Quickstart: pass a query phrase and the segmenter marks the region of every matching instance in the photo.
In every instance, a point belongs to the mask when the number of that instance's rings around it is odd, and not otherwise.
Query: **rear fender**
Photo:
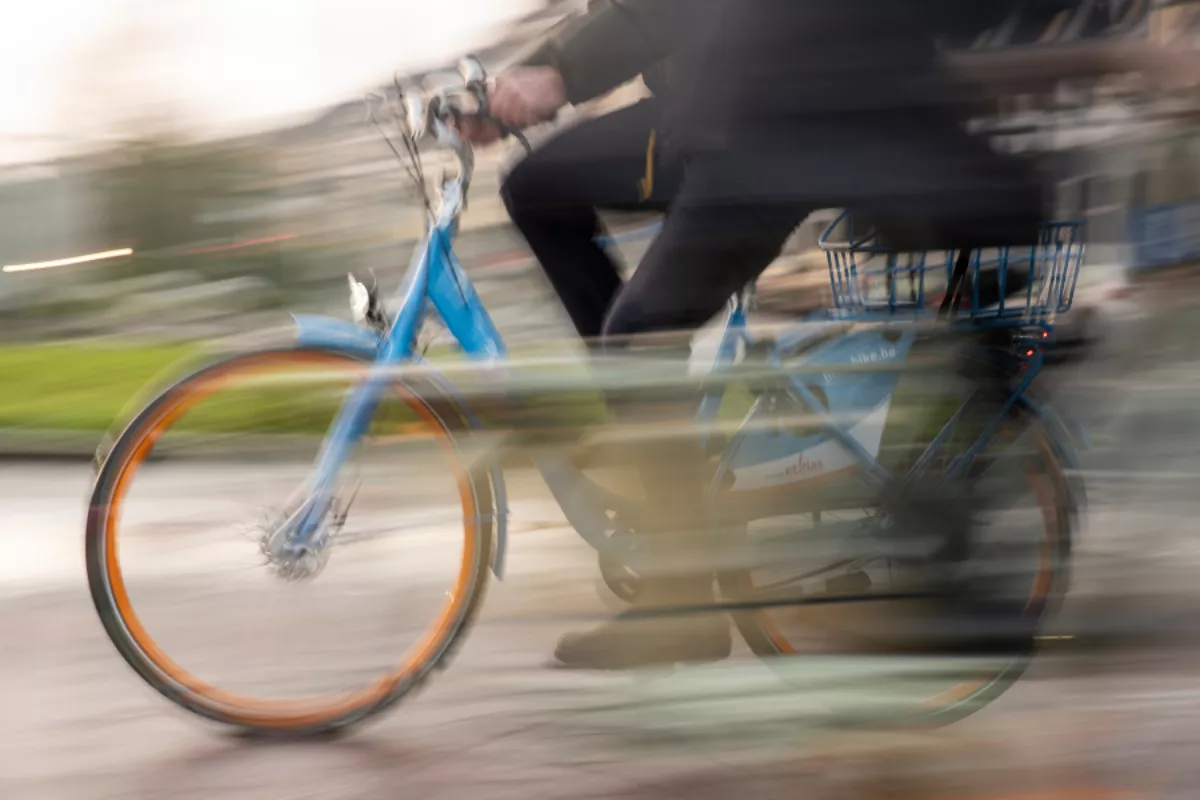
[[[1078,423],[1069,417],[1065,417],[1046,406],[1039,404],[1023,395],[1019,403],[1024,409],[1035,417],[1046,433],[1051,447],[1066,473],[1066,481],[1072,513],[1076,514],[1086,509],[1088,504],[1086,487],[1080,473],[1079,449],[1090,450],[1090,444],[1084,431]]]

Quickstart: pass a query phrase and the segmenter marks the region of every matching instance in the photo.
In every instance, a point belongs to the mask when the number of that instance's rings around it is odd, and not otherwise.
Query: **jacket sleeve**
[[[568,28],[560,37],[547,43],[525,62],[529,66],[544,65],[553,66],[562,74],[570,103],[577,104],[593,99],[627,82],[680,48],[686,40],[698,6],[712,0],[611,0],[597,10],[591,11],[576,25]]]

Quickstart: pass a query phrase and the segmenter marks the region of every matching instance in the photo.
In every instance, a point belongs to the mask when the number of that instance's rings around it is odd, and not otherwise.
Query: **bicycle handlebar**
[[[459,162],[461,180],[464,186],[469,185],[473,173],[474,157],[472,145],[461,137],[453,122],[470,117],[496,124],[503,138],[514,137],[528,152],[531,148],[528,141],[521,131],[494,119],[489,113],[487,75],[482,63],[475,57],[466,57],[459,63],[460,84],[430,92],[406,93],[396,85],[405,107],[404,117],[408,135],[415,144],[431,136],[438,145],[454,152]]]

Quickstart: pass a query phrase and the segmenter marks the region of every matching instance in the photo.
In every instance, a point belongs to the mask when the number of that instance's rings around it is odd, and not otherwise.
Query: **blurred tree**
[[[205,220],[205,212],[234,206],[243,186],[256,180],[270,165],[261,152],[231,142],[203,143],[192,140],[185,117],[177,110],[169,74],[163,69],[174,32],[156,24],[153,7],[142,4],[113,15],[119,22],[96,35],[89,46],[79,50],[76,63],[80,89],[64,112],[84,122],[83,136],[93,151],[90,159],[95,177],[95,223],[100,240],[113,247],[128,246],[135,249],[135,259],[113,263],[114,276],[136,274],[161,269],[178,261],[182,252],[205,240],[242,234],[245,224]]]

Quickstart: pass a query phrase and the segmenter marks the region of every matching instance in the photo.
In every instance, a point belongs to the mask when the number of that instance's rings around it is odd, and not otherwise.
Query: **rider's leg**
[[[571,127],[544,144],[515,167],[505,181],[501,193],[514,225],[520,230],[564,304],[579,334],[590,341],[600,336],[606,313],[622,285],[616,265],[595,239],[602,229],[596,208],[662,211],[678,187],[681,173],[677,162],[660,157],[657,129],[662,116],[660,101],[650,99]]]
[[[644,591],[632,610],[596,630],[565,636],[555,654],[566,665],[597,668],[617,668],[647,664],[714,660],[727,656],[732,645],[728,620],[723,614],[694,612],[657,618],[646,614],[665,608],[703,608],[713,604],[713,564],[704,540],[710,521],[705,512],[706,463],[696,439],[681,435],[653,441],[647,448],[642,475],[651,513],[641,533],[655,568],[644,576]],[[605,325],[606,342],[613,346],[637,345],[631,335],[697,328],[719,312],[729,298],[769,266],[807,210],[788,205],[741,204],[732,199],[714,203],[699,183],[705,173],[693,165],[660,235],[612,307]],[[674,395],[676,419],[690,420],[695,407],[677,391]],[[662,398],[648,398],[662,412]]]

